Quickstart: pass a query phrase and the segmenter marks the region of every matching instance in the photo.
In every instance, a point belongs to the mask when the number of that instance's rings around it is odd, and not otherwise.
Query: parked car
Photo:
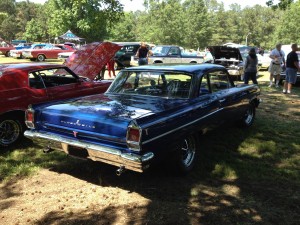
[[[138,50],[140,46],[140,42],[114,42],[117,44],[123,47],[116,53],[114,58],[115,62],[115,70],[131,66],[130,61],[131,61],[131,57],[136,55],[137,51]],[[149,46],[148,44],[147,46]]]
[[[23,58],[23,54],[22,56],[23,50],[28,49],[40,49],[46,46],[46,44],[34,44],[32,45],[30,44],[23,48],[12,50],[10,50],[10,56],[14,58]]]
[[[15,46],[9,44],[3,47],[0,47],[0,53],[4,55],[6,56],[4,57],[9,57],[10,55],[10,51],[15,49]]]
[[[24,117],[24,113],[29,104],[34,104],[94,94],[105,92],[111,82],[107,81],[97,82],[91,80],[99,73],[101,69],[120,47],[111,43],[105,42],[103,43],[94,43],[86,46],[83,50],[79,51],[64,65],[48,64],[44,63],[16,64],[0,64],[0,71],[0,147],[12,145],[21,139],[25,128]],[[86,60],[86,55],[89,55],[89,61]]]
[[[200,147],[197,137],[198,132],[212,128],[224,122],[237,123],[244,127],[248,127],[253,124],[255,116],[255,110],[259,103],[259,97],[260,91],[257,85],[247,85],[235,86],[230,77],[225,67],[213,64],[157,64],[138,67],[132,67],[122,70],[117,76],[106,93],[58,102],[52,104],[32,105],[26,112],[26,123],[30,130],[25,131],[25,136],[34,140],[40,140],[46,147],[46,152],[57,149],[76,157],[107,163],[118,167],[117,174],[121,174],[126,169],[140,172],[144,171],[156,162],[164,160],[172,161],[178,173],[186,173],[193,168]]]
[[[150,56],[148,62],[149,64],[162,63],[203,63],[205,57],[201,56],[193,55],[182,51],[182,50],[179,46],[165,45],[160,45],[155,47],[154,47],[152,51],[152,56]]]
[[[46,59],[56,59],[58,58],[58,54],[62,52],[71,52],[76,50],[73,46],[67,45],[58,44],[54,45],[50,44],[47,44],[44,48],[40,49],[36,49],[24,50],[23,53],[22,52],[24,58],[27,58],[31,60],[32,61],[39,61],[41,62],[45,60]]]
[[[75,52],[63,52],[58,54],[58,59],[62,60],[63,61],[64,61],[68,58],[70,58],[68,57],[74,53]]]
[[[236,80],[242,80],[243,78],[244,71],[243,67],[244,65],[244,61],[242,56],[241,53],[238,48],[233,47],[221,46],[209,46],[208,48],[213,57],[213,58],[212,62],[223,66],[228,69],[229,74]]]
[[[259,62],[261,66],[260,65],[260,69],[263,69],[268,70],[269,67],[271,62],[271,58],[268,56],[270,55],[265,53],[263,56],[259,54],[257,54],[258,59],[258,63]]]
[[[284,71],[282,71],[280,75],[280,80],[282,83],[284,79],[285,81],[286,72]],[[300,82],[300,73],[298,70],[297,72],[297,78],[296,82]],[[297,53],[298,57],[299,60],[300,58],[300,51],[295,52]],[[300,67],[300,63],[299,61],[299,65]]]

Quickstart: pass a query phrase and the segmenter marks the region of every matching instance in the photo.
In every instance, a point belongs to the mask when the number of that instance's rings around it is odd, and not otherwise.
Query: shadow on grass
[[[107,166],[97,163],[85,162],[80,165],[68,169],[61,167],[51,169],[60,173],[65,173],[103,187],[116,187],[126,190],[130,193],[135,192],[150,200],[149,204],[145,206],[135,205],[115,205],[102,208],[97,212],[81,211],[66,218],[61,211],[51,212],[43,217],[37,224],[52,224],[55,220],[57,224],[114,224],[120,221],[120,212],[127,216],[123,224],[252,224],[275,224],[280,221],[284,224],[296,224],[299,219],[299,205],[298,207],[300,185],[292,171],[286,170],[276,167],[283,159],[291,157],[293,153],[294,144],[299,145],[298,140],[286,147],[292,150],[282,153],[272,152],[265,155],[259,151],[266,152],[268,149],[256,149],[259,155],[251,154],[251,146],[249,146],[250,152],[243,152],[243,143],[247,142],[250,137],[256,139],[257,144],[269,138],[262,134],[261,127],[265,118],[260,118],[252,128],[243,131],[231,126],[223,126],[219,129],[208,133],[200,138],[201,147],[200,154],[196,167],[192,173],[184,177],[174,176],[171,170],[163,166],[157,167],[143,174],[136,173],[128,171],[120,177],[115,176],[115,167]]]

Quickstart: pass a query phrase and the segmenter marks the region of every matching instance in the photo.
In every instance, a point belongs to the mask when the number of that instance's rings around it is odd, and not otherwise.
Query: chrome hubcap
[[[245,121],[248,125],[249,124],[252,122],[254,116],[253,113],[253,109],[251,106],[247,111],[245,117]]]
[[[0,123],[0,142],[4,145],[8,145],[16,141],[18,138],[21,132],[20,128],[17,123],[16,121],[10,120],[5,120]]]
[[[184,165],[184,166],[189,167],[192,163],[194,159],[195,155],[196,147],[195,141],[192,136],[188,138],[184,139],[184,141],[181,148],[182,152],[182,161]]]

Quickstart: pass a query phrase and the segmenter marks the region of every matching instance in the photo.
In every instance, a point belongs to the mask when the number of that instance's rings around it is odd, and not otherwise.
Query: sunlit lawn
[[[18,59],[10,57],[5,57],[4,55],[0,55],[0,64],[5,63],[3,64],[8,63],[31,63],[33,62],[28,59]],[[54,59],[46,59],[45,62],[48,63],[56,63],[61,64],[62,62],[62,60]]]

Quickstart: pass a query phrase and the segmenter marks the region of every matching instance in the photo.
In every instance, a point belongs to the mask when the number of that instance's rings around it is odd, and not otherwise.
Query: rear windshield
[[[150,71],[152,72],[132,71],[121,71],[110,87],[107,93],[112,93],[132,95],[141,95],[154,96],[166,98],[189,98],[192,84],[191,86],[192,75],[184,73],[164,72]]]

